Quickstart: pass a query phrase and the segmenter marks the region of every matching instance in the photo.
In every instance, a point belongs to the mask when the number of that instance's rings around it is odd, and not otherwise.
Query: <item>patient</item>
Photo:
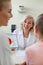
[[[26,49],[26,64],[29,65],[43,65],[43,14],[41,14],[39,15],[34,28],[34,32],[37,38],[39,39],[37,43],[35,44],[34,44]]]

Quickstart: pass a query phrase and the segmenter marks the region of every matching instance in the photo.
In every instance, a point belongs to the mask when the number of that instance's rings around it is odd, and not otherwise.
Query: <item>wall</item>
[[[6,32],[7,33],[11,33],[11,24],[16,24],[18,29],[19,28],[20,28],[21,21],[22,23],[23,21],[27,15],[32,15],[34,18],[35,20],[36,18],[38,15],[38,14],[43,13],[43,0],[12,0],[12,8],[13,18],[10,20],[9,21],[8,26],[4,27],[1,27],[0,29]],[[18,12],[19,8],[19,5],[22,5],[27,8],[27,12],[25,13],[20,13]]]

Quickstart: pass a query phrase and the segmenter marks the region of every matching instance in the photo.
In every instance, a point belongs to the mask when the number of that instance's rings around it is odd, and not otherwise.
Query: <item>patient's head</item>
[[[43,36],[43,14],[40,14],[37,19],[36,21],[35,28],[35,32],[37,36],[40,35],[38,36]]]

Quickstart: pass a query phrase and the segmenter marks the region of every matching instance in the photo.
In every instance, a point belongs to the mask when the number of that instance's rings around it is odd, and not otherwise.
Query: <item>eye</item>
[[[25,23],[27,22],[25,21],[24,21]]]
[[[31,24],[31,22],[28,22],[28,24]]]
[[[11,13],[11,11],[8,11],[8,13]]]
[[[9,10],[8,13],[11,13],[11,10]]]

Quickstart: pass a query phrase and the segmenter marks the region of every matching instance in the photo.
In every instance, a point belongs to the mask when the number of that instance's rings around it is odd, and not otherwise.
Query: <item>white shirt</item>
[[[33,31],[32,30],[29,34],[28,38],[24,38],[25,47],[27,47],[37,42],[37,38],[35,36]]]
[[[13,65],[11,59],[11,50],[9,45],[7,36],[3,33],[5,32],[0,31],[0,65]]]
[[[18,30],[18,29],[14,31],[13,34],[16,34],[18,39],[18,45],[19,49],[23,49],[27,47],[28,46],[29,46],[37,41],[36,37],[34,35],[33,31],[31,32],[30,33],[28,38],[24,38],[23,35],[23,31],[22,30]],[[13,45],[14,45],[14,44],[13,43]]]

